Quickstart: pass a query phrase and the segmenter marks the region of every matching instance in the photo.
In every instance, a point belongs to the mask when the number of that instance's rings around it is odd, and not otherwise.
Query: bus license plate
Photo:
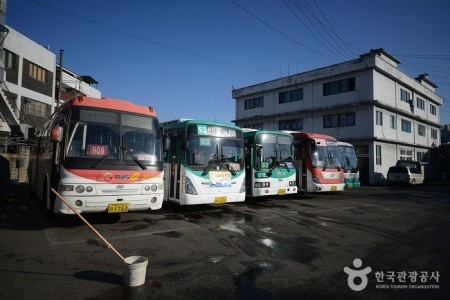
[[[227,199],[227,197],[225,196],[221,196],[219,197],[215,197],[214,205],[215,204],[222,204],[226,203]]]
[[[337,191],[337,186],[331,186],[330,192],[331,191]]]
[[[279,189],[278,191],[278,195],[286,195],[286,189]]]
[[[119,202],[115,203],[109,203],[108,206],[108,213],[117,213],[128,212],[129,203],[125,202]]]

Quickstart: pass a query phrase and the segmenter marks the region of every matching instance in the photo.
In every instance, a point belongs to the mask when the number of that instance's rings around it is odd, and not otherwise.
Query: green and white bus
[[[242,129],[236,126],[207,121],[179,119],[162,123],[161,126],[163,134],[164,151],[165,189],[164,200],[174,202],[183,205],[210,204],[219,204],[245,201],[244,143]]]
[[[247,195],[253,197],[273,195],[281,195],[297,193],[296,178],[296,173],[293,149],[293,138],[290,134],[279,131],[272,131],[248,129],[244,128],[246,176],[246,187]]]

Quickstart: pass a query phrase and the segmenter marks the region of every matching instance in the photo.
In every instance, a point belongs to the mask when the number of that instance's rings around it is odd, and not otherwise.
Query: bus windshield
[[[209,169],[214,170],[228,170],[232,173],[243,170],[244,156],[244,150],[242,137],[242,133],[234,130],[215,126],[215,131],[210,130],[211,127],[204,127],[209,129],[208,134],[203,135],[198,133],[208,133],[198,131],[196,125],[191,125],[188,131],[188,146],[186,150],[186,164],[193,170],[203,170],[205,174]]]
[[[344,170],[344,171],[348,171],[355,172],[357,168],[357,160],[355,152],[353,147],[351,146],[339,146],[339,149],[341,153],[341,165],[343,166]]]
[[[288,168],[294,168],[293,159],[293,147],[292,149],[293,138],[289,136],[284,136],[273,134],[261,134],[257,136],[256,143],[262,146],[262,159],[261,166],[255,165],[256,169],[273,169],[277,167]]]
[[[315,142],[315,146],[312,152],[311,150],[311,161],[313,167],[319,167],[325,169],[323,170],[330,169],[340,169],[341,165],[340,166],[341,159],[339,149],[335,141],[331,141],[320,142]]]
[[[68,160],[82,158],[89,161],[92,167],[94,168],[101,164],[112,164],[139,165],[144,169],[143,165],[152,165],[161,161],[161,155],[160,134],[158,122],[155,118],[150,117],[119,112],[80,108],[77,108],[72,111],[67,137],[66,158]]]

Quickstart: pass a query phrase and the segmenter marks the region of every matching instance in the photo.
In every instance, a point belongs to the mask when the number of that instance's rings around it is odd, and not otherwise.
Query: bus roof
[[[244,130],[244,137],[248,137],[255,136],[259,134],[272,134],[286,136],[293,136],[289,133],[283,132],[284,131],[268,130]]]
[[[152,107],[149,107],[138,105],[126,100],[117,99],[113,98],[96,98],[84,96],[77,96],[69,101],[72,106],[101,108],[106,109],[127,112],[141,114],[151,116],[156,118],[157,117],[156,113]]]
[[[325,139],[332,140],[336,141],[337,140],[333,137],[329,135],[317,133],[312,133],[296,132],[292,132],[291,134],[294,138],[295,139],[307,138],[314,139]]]
[[[349,143],[341,141],[338,141],[338,146],[346,146],[353,147],[353,145]]]
[[[221,126],[231,128],[237,130],[242,131],[242,129],[236,125],[223,123],[212,121],[193,119],[177,119],[175,120],[168,121],[164,122],[161,122],[160,125],[162,129],[182,129],[186,128],[186,126],[193,124],[198,124],[216,126]]]

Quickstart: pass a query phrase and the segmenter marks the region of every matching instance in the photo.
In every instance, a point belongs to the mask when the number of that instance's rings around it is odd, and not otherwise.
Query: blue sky
[[[372,49],[383,48],[402,61],[400,68],[412,77],[425,73],[439,86],[437,93],[445,99],[441,110],[441,124],[450,124],[450,2],[446,0],[396,0],[361,1],[339,0],[282,0],[262,1],[232,0],[150,1],[140,0],[118,1],[81,0],[75,1],[45,0],[10,0],[7,7],[6,24],[38,43],[48,47],[59,57],[59,50],[64,48],[64,66],[81,75],[92,75],[99,83],[98,88],[104,96],[126,99],[144,105],[154,106],[161,121],[179,118],[195,118],[228,122],[235,118],[235,102],[231,96],[232,87],[238,88],[318,68],[356,58]]]

